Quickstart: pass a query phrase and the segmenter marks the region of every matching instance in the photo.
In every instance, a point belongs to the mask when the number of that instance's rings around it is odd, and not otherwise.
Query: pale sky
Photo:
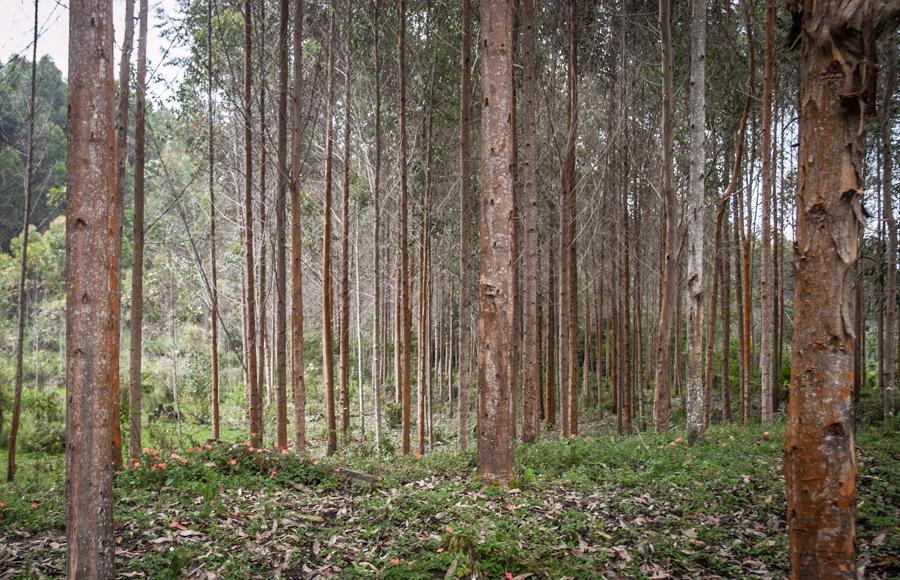
[[[157,96],[170,92],[180,80],[180,71],[172,66],[167,66],[164,57],[167,51],[169,56],[176,54],[182,55],[184,51],[170,46],[168,41],[162,38],[157,29],[162,20],[157,13],[161,7],[165,15],[176,15],[177,7],[175,0],[149,0],[150,22],[148,40],[148,76],[155,71],[156,76],[151,81],[150,93]],[[68,16],[68,0],[39,0],[39,23],[38,56],[49,55],[67,78]],[[30,59],[33,30],[34,4],[29,0],[0,0],[0,15],[5,23],[0,32],[0,61],[6,62],[12,54],[23,54]],[[120,55],[121,44],[124,33],[125,0],[113,0],[116,41],[116,61]],[[135,49],[137,42],[137,24],[135,24]],[[135,1],[135,17],[139,9]]]

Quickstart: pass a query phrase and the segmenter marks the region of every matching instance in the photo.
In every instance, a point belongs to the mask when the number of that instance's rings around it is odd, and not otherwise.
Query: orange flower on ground
[[[340,473],[341,469],[340,467],[337,467],[334,469],[335,473]]]
[[[680,442],[684,441],[684,437],[678,436],[675,441],[676,443],[680,443]]]
[[[288,453],[287,449],[281,449],[280,451],[281,455],[285,456],[289,454]]]
[[[399,564],[399,559],[394,558],[390,560],[390,562],[392,565],[396,565]]]
[[[7,505],[5,502],[0,501],[0,508],[4,508],[8,506]]]
[[[229,462],[230,465],[236,465],[236,463],[237,463],[235,459],[231,459]]]
[[[277,473],[276,470],[272,469],[270,473],[270,478],[272,478],[276,477]]]
[[[314,465],[318,465],[319,463],[319,461],[317,460],[313,460],[312,463]]]
[[[35,502],[31,504],[31,506],[33,510],[37,510],[39,508],[39,504],[36,502]]]
[[[675,446],[678,444],[674,441],[670,443],[670,446]]]
[[[453,533],[453,528],[450,526],[448,526],[444,529],[446,529],[447,533]]]
[[[444,552],[444,548],[439,548],[435,551],[438,553],[440,553]]]
[[[421,453],[417,451],[415,454],[414,453],[416,459],[421,459],[422,455]]]

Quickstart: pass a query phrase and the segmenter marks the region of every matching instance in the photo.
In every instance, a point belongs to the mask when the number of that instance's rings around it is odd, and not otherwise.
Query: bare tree
[[[762,91],[762,125],[761,129],[762,185],[761,252],[760,328],[761,418],[764,425],[771,424],[773,419],[774,355],[774,294],[771,239],[771,216],[773,181],[772,176],[772,113],[774,60],[775,0],[765,0],[765,42],[764,71]]]
[[[342,191],[341,220],[340,304],[339,309],[339,397],[341,413],[341,433],[344,438],[348,437],[350,422],[349,369],[350,347],[349,343],[350,329],[349,239],[350,217],[349,213],[350,199],[350,108],[352,12],[351,3],[347,0],[346,5],[345,36],[345,80],[344,97]]]
[[[218,276],[216,230],[216,207],[214,161],[214,148],[215,144],[214,133],[213,72],[212,22],[213,0],[207,0],[207,76],[208,136],[208,177],[210,216],[209,232],[210,244],[210,323],[211,331],[210,344],[211,366],[211,394],[212,438],[218,440],[220,436],[219,371],[218,350]]]
[[[287,295],[286,238],[285,224],[286,202],[289,173],[287,149],[288,123],[287,117],[288,89],[288,57],[289,33],[288,29],[289,13],[288,0],[279,0],[279,31],[278,40],[279,73],[278,84],[279,92],[277,108],[278,112],[277,161],[275,219],[275,233],[276,241],[275,258],[276,292],[277,296],[275,326],[276,354],[276,443],[282,449],[287,449],[287,316],[286,301]]]
[[[461,80],[460,85],[460,268],[459,327],[458,334],[459,342],[458,441],[460,450],[466,450],[468,446],[469,421],[468,416],[472,367],[471,346],[472,310],[475,299],[471,280],[474,276],[474,269],[472,263],[472,223],[474,211],[471,187],[470,116],[471,102],[471,0],[462,0],[462,51],[460,65]]]
[[[375,412],[375,447],[380,453],[381,435],[381,427],[382,375],[383,369],[381,357],[382,296],[381,279],[381,159],[382,152],[381,133],[381,72],[380,49],[380,22],[381,4],[380,0],[375,0],[373,14],[375,93],[375,126],[374,175],[373,195],[374,213],[374,313],[372,346],[373,350],[372,383]]]
[[[323,251],[322,274],[323,306],[322,318],[323,332],[323,377],[325,385],[327,432],[327,444],[326,453],[330,456],[336,452],[336,423],[334,403],[333,332],[332,320],[333,312],[333,287],[331,267],[332,207],[332,196],[333,118],[335,79],[335,15],[336,9],[335,0],[332,0],[330,9],[328,55],[328,68],[325,145],[325,195],[323,211]]]
[[[401,415],[401,450],[404,455],[410,452],[410,424],[411,420],[410,379],[411,370],[410,351],[411,318],[410,299],[411,288],[409,271],[408,240],[407,138],[406,113],[406,0],[399,0],[399,96],[399,154],[398,158],[400,179],[399,207],[399,252],[400,266],[399,287],[400,297],[401,365],[400,373]]]

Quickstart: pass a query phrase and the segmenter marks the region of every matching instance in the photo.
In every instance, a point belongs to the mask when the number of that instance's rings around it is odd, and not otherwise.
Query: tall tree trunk
[[[721,381],[721,405],[722,413],[721,418],[724,423],[732,421],[731,406],[730,370],[731,334],[731,255],[728,219],[726,214],[723,233],[722,262],[722,290],[721,294],[722,328]],[[725,211],[728,212],[727,205]]]
[[[513,367],[514,331],[515,271],[514,160],[511,140],[514,129],[513,102],[513,14],[511,2],[500,0],[482,0],[480,9],[482,29],[482,94],[486,96],[482,103],[480,247],[480,285],[477,454],[478,474],[486,481],[506,481],[513,476],[513,443],[510,400],[516,375]]]
[[[218,276],[216,235],[216,208],[214,162],[214,120],[213,85],[212,22],[213,0],[207,0],[207,59],[208,153],[208,179],[210,214],[209,230],[211,283],[210,294],[211,301],[210,314],[211,335],[210,340],[211,372],[211,402],[212,438],[216,440],[220,438],[219,365],[218,356]],[[137,457],[136,451],[140,449],[140,442],[135,446],[135,419],[132,418],[131,449],[131,458]],[[136,408],[132,405],[130,416],[134,416]],[[140,412],[137,421],[139,434]],[[132,402],[135,398],[133,389]],[[141,397],[139,389],[137,397]]]
[[[672,327],[672,307],[676,298],[677,242],[677,200],[673,182],[673,176],[672,79],[672,40],[671,36],[672,0],[659,0],[659,21],[661,34],[662,102],[661,108],[662,140],[661,190],[663,201],[664,261],[663,265],[656,351],[656,385],[654,400],[655,427],[658,432],[667,431],[669,424],[671,370],[670,346]]]
[[[347,0],[346,5],[345,36],[345,71],[343,135],[342,197],[341,214],[341,252],[340,275],[339,336],[339,397],[341,413],[340,427],[342,436],[345,440],[349,434],[350,422],[349,368],[350,348],[349,341],[350,329],[349,246],[350,164],[350,102],[351,80],[351,58],[352,14],[351,3]]]
[[[294,27],[293,36],[294,61],[293,66],[293,96],[291,118],[291,162],[290,166],[291,178],[291,373],[291,379],[294,408],[295,437],[294,448],[298,453],[304,451],[306,446],[306,435],[305,414],[306,400],[304,366],[305,368],[302,266],[302,238],[300,205],[302,170],[302,140],[301,108],[303,72],[302,47],[303,0],[297,0],[294,7],[293,20]]]
[[[766,0],[764,71],[762,91],[762,137],[761,141],[762,175],[761,254],[760,327],[761,419],[764,425],[771,424],[773,419],[774,399],[773,355],[774,337],[774,294],[772,264],[771,231],[771,214],[773,183],[772,172],[772,115],[773,93],[774,58],[775,0]]]
[[[862,161],[865,141],[862,92],[865,55],[860,38],[897,25],[900,7],[869,0],[848,7],[840,2],[804,0],[794,17],[799,24],[802,43],[802,65],[800,111],[799,187],[797,197],[795,316],[792,336],[791,387],[784,461],[792,578],[855,578],[856,564],[854,556],[856,463],[854,445],[851,388],[856,342],[853,308],[856,285],[859,234],[862,223]]]
[[[704,246],[706,215],[705,206],[705,188],[706,166],[705,135],[706,130],[705,109],[705,69],[707,0],[693,0],[691,23],[690,119],[690,159],[688,205],[686,218],[687,224],[687,251],[688,327],[686,404],[687,412],[687,439],[689,444],[695,444],[703,439],[706,426],[702,358],[702,332],[704,267]],[[714,304],[715,296],[710,296],[710,301]]]
[[[25,285],[27,273],[27,263],[29,224],[33,193],[34,149],[34,136],[36,109],[36,87],[37,45],[39,33],[38,11],[39,7],[38,0],[34,1],[34,19],[30,81],[25,189],[26,193],[25,197],[21,255],[17,299],[17,332],[15,360],[14,398],[7,450],[8,454],[7,481],[13,482],[16,471],[16,454],[17,438],[20,421],[23,379],[24,334],[26,310],[26,300]],[[113,459],[115,459],[115,449],[113,449]],[[114,412],[113,417],[117,418],[118,414]]]
[[[323,307],[322,315],[323,337],[323,376],[325,385],[327,433],[326,453],[329,457],[336,452],[337,442],[334,400],[333,333],[333,290],[331,258],[332,228],[333,123],[335,90],[335,24],[336,0],[332,0],[330,8],[328,55],[328,68],[325,145],[325,183],[323,217],[323,252],[322,275]]]
[[[460,65],[461,80],[460,85],[460,252],[459,344],[458,441],[460,450],[466,450],[468,446],[469,422],[469,397],[473,364],[470,353],[472,348],[471,332],[472,324],[472,311],[475,300],[473,284],[474,272],[472,261],[473,216],[474,212],[471,185],[470,120],[471,98],[471,0],[462,0],[462,51]]]
[[[896,80],[896,61],[897,53],[895,39],[892,33],[887,39],[887,51],[884,89],[881,107],[880,133],[882,161],[882,177],[883,217],[887,226],[887,236],[886,293],[884,299],[886,306],[884,326],[885,330],[884,346],[883,411],[884,420],[888,421],[895,413],[896,370],[895,363],[895,334],[897,330],[897,251],[898,245],[897,220],[894,214],[892,199],[893,191],[893,160],[891,119],[893,98]]]
[[[535,97],[537,89],[536,72],[536,41],[534,0],[523,0],[523,49],[524,53],[523,102],[524,182],[525,209],[524,240],[525,261],[524,266],[524,343],[524,368],[522,440],[527,443],[537,440],[540,429],[539,402],[541,377],[538,305],[538,286],[540,278],[538,230],[537,155],[536,144]]]
[[[115,246],[118,253],[117,264],[118,289],[116,298],[119,303],[119,308],[121,312],[122,247],[124,220],[125,185],[127,158],[127,145],[129,110],[131,59],[134,30],[134,0],[125,0],[125,29],[119,65],[118,96],[116,119],[116,210],[118,226],[115,239]],[[122,440],[120,414],[121,398],[117,391],[113,396],[113,421],[112,428],[114,451],[113,460],[117,468],[122,466]]]
[[[373,200],[374,208],[374,261],[374,298],[372,386],[375,411],[375,449],[379,454],[382,434],[381,429],[382,374],[383,367],[380,353],[383,345],[381,338],[382,291],[381,286],[381,180],[381,83],[380,40],[380,16],[381,4],[380,0],[375,0],[373,17],[375,94],[375,135]]]
[[[112,1],[72,2],[69,7],[68,149],[66,257],[67,269],[66,322],[67,442],[66,448],[67,530],[67,567],[69,578],[114,578],[113,508],[111,426],[114,420],[110,398],[116,393],[119,325],[116,232],[118,226],[115,202],[115,89],[113,71],[113,48],[114,42]]]
[[[265,7],[265,2],[255,3],[259,10],[259,45],[258,52],[259,94],[257,99],[259,120],[258,148],[259,152],[259,181],[258,202],[259,229],[257,234],[258,242],[258,276],[256,280],[257,298],[257,393],[259,424],[259,441],[264,442],[265,425],[264,421],[266,400],[267,384],[271,385],[271,381],[267,381],[267,354],[271,349],[271,340],[268,334],[269,327],[268,304],[267,244],[269,243],[267,214],[269,206],[267,181],[268,157],[266,54],[267,26]]]
[[[285,226],[286,202],[289,173],[287,148],[288,132],[288,47],[290,42],[288,29],[289,13],[288,0],[279,0],[279,80],[277,154],[275,239],[276,243],[275,255],[276,293],[277,297],[275,322],[276,358],[276,443],[279,448],[288,449],[287,425],[287,315],[286,303],[287,295],[286,235]]]
[[[411,409],[410,388],[411,363],[410,356],[411,326],[411,313],[410,300],[411,288],[409,271],[408,232],[407,151],[406,103],[406,0],[399,0],[399,117],[400,149],[398,158],[400,179],[400,230],[399,234],[400,282],[401,297],[400,312],[402,348],[401,353],[401,424],[402,432],[401,451],[404,455],[410,452],[410,413]]]
[[[137,459],[142,451],[141,430],[142,408],[142,342],[144,237],[145,169],[146,60],[149,10],[147,0],[140,0],[140,16],[137,63],[135,118],[135,163],[134,178],[133,249],[130,332],[131,336],[129,377],[130,389],[129,415],[130,421],[130,444],[129,455],[131,459]]]
[[[578,354],[577,252],[575,235],[577,214],[575,160],[578,118],[577,83],[577,0],[568,0],[567,71],[567,135],[562,173],[563,203],[564,267],[563,306],[566,310],[566,321],[567,325],[566,338],[567,363],[565,387],[567,410],[563,423],[563,437],[578,436],[578,391],[576,387]]]
[[[547,360],[544,391],[544,421],[549,428],[556,424],[556,390],[558,373],[557,368],[559,350],[557,342],[558,334],[557,330],[558,324],[558,287],[555,249],[558,247],[551,235],[547,262],[548,266],[547,317]]]
[[[244,198],[245,256],[247,337],[247,368],[249,399],[249,417],[250,439],[253,446],[259,447],[262,441],[261,418],[257,368],[257,346],[256,295],[254,259],[253,194],[252,96],[252,23],[251,0],[244,0],[243,15],[244,53],[243,101],[244,129]]]

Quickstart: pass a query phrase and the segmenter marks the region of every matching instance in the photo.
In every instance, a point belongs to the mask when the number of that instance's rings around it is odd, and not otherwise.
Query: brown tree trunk
[[[219,367],[218,354],[218,278],[216,232],[216,208],[214,164],[214,112],[213,95],[212,22],[213,0],[207,0],[207,95],[208,117],[208,180],[210,211],[209,238],[210,248],[210,296],[211,300],[210,315],[211,336],[210,341],[211,371],[211,404],[212,438],[216,440],[220,438]],[[140,441],[135,446],[135,419],[132,419],[131,448],[131,458],[137,457],[136,451],[140,451]],[[132,403],[130,415],[135,415],[135,407]],[[140,413],[138,413],[137,423],[139,428]],[[135,399],[133,389],[131,401]]]
[[[760,324],[761,420],[764,425],[771,424],[773,420],[774,398],[773,354],[774,340],[774,294],[772,264],[771,229],[771,214],[773,183],[772,172],[772,116],[774,57],[775,0],[766,0],[764,71],[762,91],[762,137],[761,141],[762,175],[761,255]]]
[[[34,135],[36,108],[36,87],[37,45],[39,32],[38,13],[38,0],[34,2],[34,21],[30,78],[30,89],[28,123],[26,174],[25,185],[26,192],[24,208],[22,244],[17,298],[17,332],[15,360],[14,400],[7,448],[8,452],[7,481],[13,482],[16,470],[16,454],[17,438],[20,421],[23,384],[23,367],[26,300],[25,286],[27,271],[27,261],[29,222],[33,193],[34,143]],[[2,421],[0,421],[0,430],[2,430]],[[116,412],[112,417],[119,417]]]
[[[382,377],[383,369],[381,354],[383,344],[381,340],[382,309],[381,270],[381,174],[381,83],[380,40],[380,15],[381,5],[380,0],[375,0],[373,19],[374,46],[375,124],[373,208],[374,218],[374,301],[372,386],[375,411],[375,448],[379,453],[382,435],[381,428]]]
[[[897,25],[898,7],[886,9],[873,0],[847,6],[836,1],[803,0],[801,12],[794,14],[802,41],[802,65],[800,111],[799,189],[797,199],[795,314],[792,338],[791,385],[784,461],[792,578],[856,578],[854,554],[856,477],[851,391],[856,342],[854,314],[859,234],[862,223],[862,184],[860,180],[864,147],[862,84],[865,57],[861,37]]]
[[[475,300],[473,280],[475,274],[472,262],[473,215],[474,211],[471,184],[470,120],[471,98],[471,4],[470,0],[462,0],[462,51],[460,65],[460,178],[461,182],[460,195],[460,270],[459,327],[458,336],[459,342],[458,441],[460,450],[466,450],[468,446],[469,422],[469,398],[473,362],[470,354],[472,347],[471,333],[472,323],[472,311]]]
[[[304,451],[306,446],[306,434],[305,415],[306,401],[304,369],[305,365],[303,304],[301,215],[302,143],[301,105],[303,73],[302,60],[302,40],[303,4],[302,0],[297,0],[294,7],[293,22],[294,26],[293,35],[294,60],[293,67],[293,91],[291,129],[290,193],[291,197],[291,380],[294,409],[295,436],[294,447],[298,453]]]
[[[265,426],[264,422],[267,388],[271,383],[267,376],[267,361],[271,369],[271,364],[267,359],[267,355],[271,350],[271,340],[269,336],[268,295],[269,278],[267,272],[268,216],[269,203],[267,182],[268,160],[267,95],[266,62],[267,19],[265,2],[256,2],[259,12],[259,39],[258,60],[259,82],[258,108],[259,122],[258,146],[259,154],[259,181],[258,202],[259,229],[257,234],[258,250],[258,275],[256,279],[257,299],[257,393],[259,424],[259,441],[264,442]]]
[[[349,369],[350,348],[349,341],[350,330],[349,243],[350,220],[349,216],[350,194],[350,102],[351,80],[351,60],[352,12],[351,3],[347,0],[346,5],[345,38],[345,80],[344,95],[342,193],[341,218],[340,304],[339,309],[339,399],[341,414],[340,428],[342,436],[345,440],[349,434],[350,422]]]
[[[524,238],[525,261],[524,266],[524,370],[522,442],[532,442],[537,439],[540,429],[539,401],[541,376],[538,307],[539,259],[536,130],[535,118],[536,70],[534,0],[524,0],[522,5],[524,34],[523,49],[524,53],[523,102],[524,182],[525,209]]]
[[[687,277],[688,295],[686,407],[687,415],[687,439],[689,444],[694,444],[702,440],[706,429],[705,412],[705,391],[703,381],[702,354],[702,333],[704,265],[704,246],[706,215],[705,202],[706,151],[705,90],[706,22],[707,5],[706,0],[692,0],[691,30],[690,113],[690,160],[688,204],[686,217],[687,237]],[[714,304],[715,298],[711,294],[709,301]]]
[[[558,283],[555,251],[557,246],[551,235],[547,262],[548,266],[547,319],[547,360],[544,393],[544,421],[549,428],[556,424],[556,394],[558,371],[558,355],[559,351],[557,342],[558,334]]]
[[[252,100],[252,23],[251,0],[244,0],[243,15],[244,51],[243,105],[244,119],[244,192],[245,262],[247,317],[247,368],[249,399],[249,423],[251,444],[259,448],[262,440],[261,427],[261,418],[257,366],[256,288],[255,281],[254,256],[253,197],[252,193],[253,187]]]
[[[562,207],[563,220],[562,225],[564,238],[562,258],[564,262],[563,306],[566,310],[566,342],[567,360],[565,380],[566,413],[563,422],[563,437],[578,436],[578,391],[576,387],[578,354],[578,317],[576,223],[577,216],[575,158],[577,137],[578,111],[577,88],[577,0],[568,0],[567,73],[567,135],[562,173],[563,202]]]
[[[336,451],[337,443],[334,401],[333,331],[333,290],[331,258],[332,230],[332,185],[333,127],[335,80],[335,23],[336,1],[332,0],[330,8],[328,53],[328,68],[325,149],[325,181],[323,219],[323,253],[322,276],[323,300],[322,324],[323,328],[323,377],[325,385],[327,433],[326,454],[331,457]]]
[[[511,139],[514,129],[513,100],[513,5],[507,0],[482,0],[480,8],[482,31],[482,94],[486,96],[482,103],[480,247],[480,286],[477,454],[478,474],[486,481],[508,481],[513,475],[513,445],[511,408],[510,403],[516,371],[512,366],[515,335],[514,304],[515,276],[514,161]]]
[[[408,236],[407,139],[406,112],[406,0],[399,0],[399,44],[398,48],[399,66],[399,147],[400,201],[400,224],[399,247],[400,254],[401,318],[401,337],[402,341],[401,362],[401,424],[402,430],[401,451],[404,455],[410,452],[410,413],[411,409],[410,390],[411,361],[410,354],[411,328],[411,312],[410,299],[411,289],[409,269]]]
[[[140,0],[140,14],[137,65],[135,116],[135,160],[134,183],[133,238],[133,250],[130,332],[131,336],[129,377],[130,389],[129,415],[130,421],[130,442],[129,457],[136,460],[142,452],[141,431],[142,407],[142,343],[144,231],[145,165],[146,57],[149,13],[147,0]]]
[[[119,325],[117,250],[114,243],[118,226],[115,202],[115,88],[113,72],[113,48],[114,42],[112,1],[72,2],[69,7],[68,150],[66,257],[67,264],[66,343],[67,423],[66,476],[67,500],[67,571],[70,578],[112,579],[114,575],[112,460],[111,426],[115,419],[110,399],[116,393]]]
[[[884,339],[883,416],[886,422],[895,414],[896,371],[895,362],[895,334],[897,330],[897,251],[898,245],[897,220],[894,214],[892,199],[893,169],[893,157],[891,127],[892,106],[896,80],[896,62],[897,50],[894,36],[890,34],[887,38],[887,51],[883,100],[881,106],[880,132],[882,163],[882,176],[883,218],[886,222],[887,235],[886,292],[884,299],[886,305],[884,325],[885,329]]]
[[[656,431],[661,432],[667,430],[669,425],[671,370],[671,359],[670,346],[672,327],[672,308],[676,298],[677,242],[677,200],[673,182],[673,175],[672,80],[672,40],[671,36],[672,0],[659,0],[659,20],[661,33],[662,103],[662,142],[661,189],[663,200],[663,219],[664,253],[656,353],[656,387],[654,397],[654,414]]]
[[[275,214],[275,237],[276,241],[275,258],[276,293],[277,297],[275,323],[276,395],[276,443],[279,448],[288,449],[287,424],[287,282],[285,214],[289,171],[287,152],[288,124],[288,47],[290,42],[288,29],[289,13],[288,0],[279,0],[279,34],[278,39],[279,75],[278,84],[279,92],[277,108],[278,114],[276,195]]]

